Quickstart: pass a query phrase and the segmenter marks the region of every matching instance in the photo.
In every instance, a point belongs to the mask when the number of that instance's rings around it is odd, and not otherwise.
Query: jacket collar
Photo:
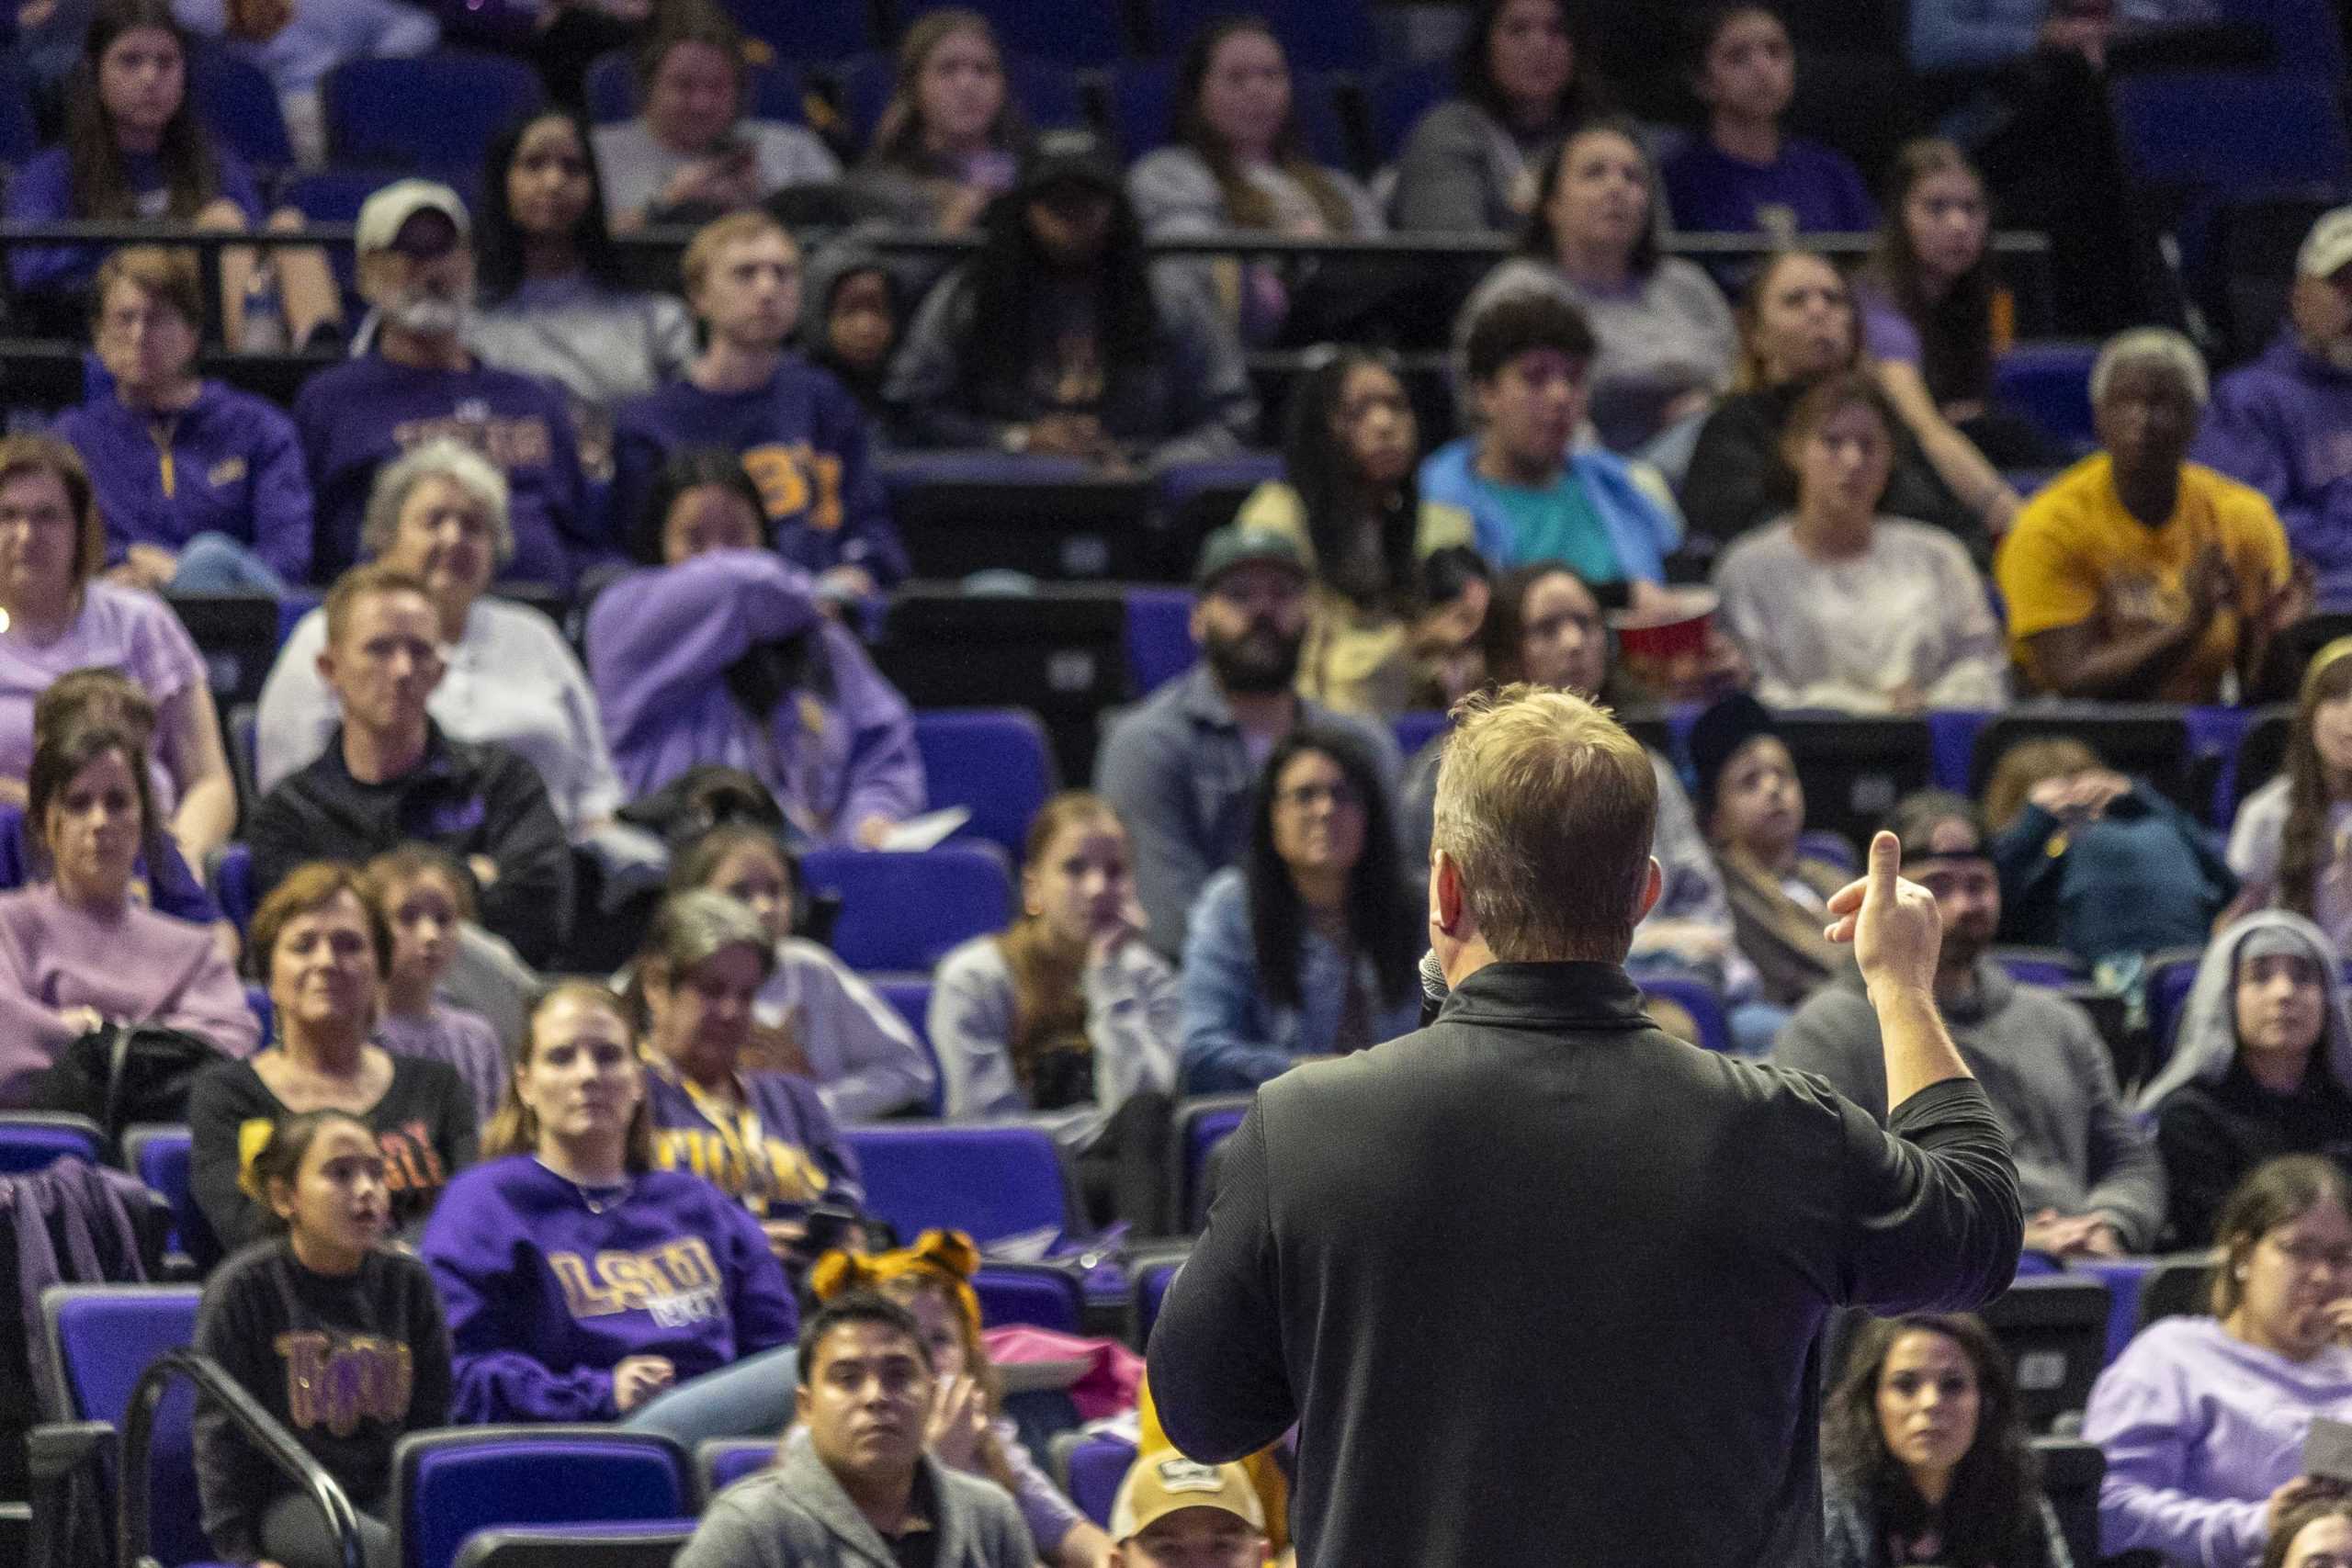
[[[458,764],[451,745],[435,722],[428,716],[425,749],[418,765],[410,772],[384,784],[408,784],[430,779],[454,776]],[[363,787],[349,773],[342,746],[343,722],[337,721],[319,761],[340,781],[355,788]]]
[[[1637,1029],[1649,1027],[1641,991],[1620,964],[1589,962],[1496,963],[1478,970],[1449,995],[1439,1015],[1439,1022],[1564,1025],[1602,1029]]]
[[[852,1554],[880,1568],[897,1568],[897,1561],[888,1545],[861,1512],[803,1433],[797,1441],[787,1442],[778,1468],[788,1485],[794,1502]],[[935,1562],[944,1567],[960,1561],[962,1522],[950,1500],[950,1491],[936,1462],[926,1453],[918,1459],[915,1486],[918,1511],[928,1515],[930,1526],[939,1536]]]

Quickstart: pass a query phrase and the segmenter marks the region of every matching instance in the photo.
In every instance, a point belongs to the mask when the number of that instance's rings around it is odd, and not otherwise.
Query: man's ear
[[[315,668],[322,682],[331,690],[335,689],[335,664],[331,645],[322,646],[315,660]]]
[[[1463,928],[1467,913],[1459,865],[1443,851],[1432,851],[1430,878],[1430,904],[1432,926],[1459,941],[1466,935]]]
[[[1663,894],[1664,877],[1661,863],[1653,856],[1648,859],[1645,878],[1634,915],[1634,923],[1638,924],[1654,909]]]

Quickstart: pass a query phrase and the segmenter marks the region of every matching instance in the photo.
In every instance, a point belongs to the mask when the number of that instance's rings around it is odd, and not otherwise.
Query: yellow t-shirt
[[[2157,694],[2161,700],[2189,704],[2212,703],[2239,650],[2245,616],[2259,613],[2263,597],[2286,581],[2291,569],[2284,530],[2264,495],[2199,464],[2184,464],[2176,512],[2162,527],[2150,530],[2127,512],[2115,487],[2110,457],[2099,453],[2064,471],[2025,504],[1996,556],[1995,576],[2007,605],[2012,656],[2030,682],[2046,690],[2051,683],[2036,664],[2030,639],[2043,632],[2091,622],[2102,636],[2121,635],[2177,618],[2186,606],[2186,570],[2207,540],[2218,544],[2240,581],[2242,602],[2215,615],[2203,641],[2171,672]]]

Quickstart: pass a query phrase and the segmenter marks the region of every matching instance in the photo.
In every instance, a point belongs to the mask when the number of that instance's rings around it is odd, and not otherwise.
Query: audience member
[[[638,116],[623,122],[597,127],[593,135],[605,206],[616,232],[628,232],[650,223],[704,222],[758,201],[782,187],[838,180],[840,164],[820,139],[805,129],[744,116],[750,88],[746,38],[725,11],[702,0],[663,7],[637,53]]]
[[[684,377],[695,355],[695,322],[682,301],[669,294],[639,290],[609,233],[592,137],[585,121],[567,110],[546,108],[502,131],[487,149],[476,248],[480,310],[467,322],[466,343],[489,365],[553,381],[567,393],[584,471],[593,481],[612,476],[614,417],[621,405]]]
[[[256,1046],[259,1032],[232,971],[208,929],[152,911],[134,893],[131,877],[142,850],[160,837],[140,748],[128,730],[99,721],[85,721],[44,736],[33,763],[27,816],[46,876],[40,882],[0,897],[0,1105],[22,1106],[31,1101],[38,1077],[76,1039],[111,1027],[149,1025],[193,1033],[230,1055],[243,1056]]]
[[[214,1271],[206,1284],[192,1342],[282,1427],[339,1486],[355,1509],[366,1568],[391,1568],[398,1562],[386,1516],[395,1444],[408,1432],[435,1428],[447,1420],[452,1371],[448,1330],[430,1273],[411,1251],[385,1245],[390,1225],[388,1166],[371,1126],[345,1111],[321,1108],[269,1125],[251,1164],[251,1181],[281,1233],[240,1253]],[[195,1416],[194,1451],[204,1531],[216,1553],[236,1562],[271,1562],[284,1568],[346,1568],[338,1543],[317,1503],[260,1453],[225,1413],[207,1400]]]
[[[2260,493],[2186,458],[2208,391],[2203,360],[2186,338],[2166,329],[2143,327],[2110,339],[2094,365],[2090,387],[2100,451],[2059,476],[2021,511],[1995,563],[2015,659],[2033,687],[2070,698],[2210,703],[2222,699],[2232,676],[2242,693],[2256,689],[2273,639],[2310,610],[2309,571],[2290,570],[2287,540],[2275,513]]]
[[[1236,338],[1189,279],[1152,272],[1135,210],[1108,152],[1091,132],[1056,131],[1041,136],[1023,159],[1017,186],[988,210],[979,250],[932,291],[914,318],[888,380],[887,400],[900,412],[910,439],[925,445],[1080,458],[1114,471],[1230,456],[1253,434],[1259,412]]]
[[[2332,640],[2312,657],[2304,673],[2281,772],[2241,802],[2231,833],[2226,860],[2242,883],[2243,901],[2252,908],[2275,906],[2311,919],[2326,931],[2338,952],[2352,951],[2352,637]]]
[[[2195,1248],[2208,1241],[2222,1205],[2244,1177],[2273,1158],[2290,1154],[2323,1155],[2352,1171],[2352,1018],[2347,1016],[2339,953],[2315,925],[2286,911],[2259,911],[2229,925],[2208,947],[2176,1026],[2170,1056],[2136,1099],[2142,1117],[2153,1119],[2167,1177],[2167,1212],[2174,1246]]]
[[[1518,231],[1538,207],[1538,168],[1569,130],[1599,110],[1602,94],[1580,67],[1568,7],[1560,0],[1479,0],[1464,34],[1455,62],[1455,96],[1433,107],[1414,126],[1398,157],[1393,209],[1397,227],[1407,231],[1502,233]]]
[[[1002,1413],[1002,1381],[983,1340],[980,1304],[971,1282],[982,1261],[969,1236],[961,1232],[925,1230],[908,1247],[868,1255],[834,1252],[820,1260],[811,1278],[812,1292],[823,1302],[853,1291],[869,1291],[905,1308],[917,1322],[937,1393],[928,1417],[926,1450],[932,1458],[951,1471],[992,1482],[1012,1495],[1043,1561],[1061,1568],[1103,1568],[1111,1542],[1037,1466],[1013,1421]],[[786,1453],[810,1440],[803,1428],[787,1435]]]
[[[1448,547],[1433,553],[1420,563],[1416,581],[1420,614],[1413,627],[1410,648],[1419,676],[1419,687],[1408,705],[1410,710],[1444,711],[1483,684],[1486,679],[1482,637],[1485,617],[1491,604],[1495,570],[1476,549]]]
[[[1430,497],[1463,507],[1477,520],[1479,543],[1498,567],[1555,559],[1568,563],[1614,607],[1655,602],[1666,559],[1680,543],[1680,518],[1650,493],[1632,466],[1608,451],[1575,446],[1591,400],[1598,352],[1592,329],[1573,300],[1536,290],[1499,294],[1476,315],[1463,344],[1462,368],[1478,415],[1478,430],[1435,451],[1420,467],[1421,486]]]
[[[848,176],[851,188],[879,205],[896,225],[956,235],[974,231],[991,201],[1012,188],[1029,133],[1019,107],[1008,93],[1001,52],[989,19],[975,10],[950,6],[924,11],[910,24],[899,49],[895,88],[876,125],[867,155]]]
[[[2007,699],[2007,665],[1998,619],[1965,547],[1940,528],[1883,513],[1903,422],[1875,379],[1860,371],[1846,371],[1815,383],[1788,413],[1781,458],[1797,477],[1796,506],[1784,519],[1739,536],[1717,558],[1713,575],[1723,619],[1755,671],[1757,696],[1774,707],[1905,714],[1938,708],[1999,709]]]
[[[766,827],[730,821],[710,829],[685,843],[673,863],[669,886],[673,895],[708,887],[741,902],[758,919],[773,956],[769,976],[756,994],[741,1057],[744,1066],[808,1078],[835,1122],[866,1122],[926,1105],[939,1077],[931,1056],[894,1007],[821,944],[794,933],[800,891],[798,871],[788,851]]]
[[[935,1568],[1031,1568],[1036,1554],[1014,1501],[996,1483],[962,1473],[926,1452],[930,1416],[939,1398],[919,1325],[903,1307],[869,1292],[854,1290],[837,1296],[812,1314],[800,1340],[795,1414],[808,1441],[787,1444],[778,1463],[727,1488],[707,1508],[689,1544],[678,1554],[677,1568],[823,1568],[851,1556],[872,1563],[921,1562]]]
[[[1629,453],[1680,422],[1702,414],[1729,381],[1737,345],[1732,314],[1716,285],[1693,262],[1663,254],[1659,241],[1662,193],[1657,172],[1633,123],[1605,118],[1576,129],[1546,162],[1518,256],[1502,264],[1476,288],[1457,317],[1453,335],[1458,355],[1485,311],[1497,301],[1523,292],[1540,292],[1564,298],[1587,316],[1597,348],[1591,354],[1591,421],[1603,446]]]
[[[318,758],[281,779],[254,807],[246,829],[256,887],[266,892],[306,860],[368,857],[420,840],[463,863],[477,886],[482,925],[509,942],[532,965],[545,965],[563,949],[571,926],[574,871],[562,823],[530,761],[499,743],[454,740],[429,716],[427,704],[444,671],[441,624],[432,592],[422,579],[379,563],[346,572],[327,596],[317,669],[343,715]]]
[[[306,168],[322,168],[328,163],[322,85],[337,66],[355,60],[414,57],[431,52],[441,40],[441,26],[424,7],[400,0],[307,0],[281,6],[254,6],[233,0],[173,0],[173,15],[191,33],[220,43],[229,56],[261,69],[277,93],[279,111],[298,162]]]
[[[854,400],[865,422],[869,448],[886,447],[896,439],[895,414],[885,397],[891,361],[911,312],[913,299],[899,271],[853,231],[826,243],[808,262],[803,288],[814,307],[805,311],[798,333],[802,352],[813,367],[831,376]]]
[[[1740,302],[1741,364],[1736,390],[1715,406],[1700,431],[1679,497],[1697,552],[1709,553],[1783,513],[1794,499],[1794,478],[1782,457],[1788,418],[1805,391],[1835,373],[1871,368],[1861,355],[1860,328],[1851,292],[1831,262],[1807,252],[1789,252],[1774,257],[1757,272]],[[1989,558],[1992,540],[2018,505],[2014,492],[1989,470],[1975,486],[1958,485],[1936,454],[1949,427],[1939,415],[1923,429],[1920,411],[1897,406],[1903,417],[1882,509],[1889,514],[1933,524],[1955,535],[1980,563]]]
[[[2352,207],[2330,211],[2314,223],[2297,254],[2296,270],[2279,334],[2259,358],[2225,375],[2216,384],[2194,451],[2209,466],[2263,492],[2277,511],[2294,555],[2315,569],[2324,595],[2333,603],[2352,590],[2352,460],[2347,460],[2352,427]]]
[[[1980,816],[1973,803],[1955,795],[1926,791],[1900,802],[1890,823],[1903,844],[1905,874],[1933,893],[1943,919],[1935,998],[1962,1057],[1979,1077],[2007,1133],[2026,1218],[2024,1246],[2058,1258],[2120,1255],[2153,1245],[2163,1218],[2163,1168],[2153,1143],[2120,1101],[2109,1055],[2086,1012],[2058,993],[2014,982],[1987,954],[1999,923],[2000,888]],[[1885,1113],[1878,1026],[1861,985],[1856,979],[1826,987],[1799,1009],[1773,1051],[1775,1064],[1820,1076],[1874,1117]]]
[[[118,668],[136,682],[155,706],[157,744],[146,762],[156,826],[169,829],[182,853],[194,864],[230,836],[236,819],[235,792],[205,664],[188,634],[168,605],[150,592],[99,580],[106,537],[89,474],[72,448],[52,436],[0,437],[0,797],[20,800],[35,747],[34,709],[41,692],[62,675],[85,668]]]
[[[1675,230],[1698,232],[1763,232],[1780,245],[1792,244],[1802,231],[1860,232],[1875,227],[1878,214],[1860,172],[1843,152],[1784,131],[1781,124],[1795,93],[1795,51],[1786,25],[1772,6],[1755,0],[1735,0],[1702,10],[1692,31],[1692,87],[1706,114],[1705,123],[1663,166],[1662,176]]]
[[[441,1062],[457,1072],[471,1094],[477,1127],[488,1125],[503,1096],[507,1071],[506,1055],[497,1033],[479,1012],[441,1001],[439,992],[459,953],[463,929],[478,917],[470,880],[464,870],[444,852],[417,842],[376,856],[364,866],[363,893],[372,917],[390,933],[390,948],[371,1040],[394,1054]]]
[[[28,159],[9,179],[4,216],[11,224],[81,220],[155,222],[221,231],[248,231],[265,221],[251,174],[203,123],[187,93],[191,43],[168,0],[97,0],[67,92],[64,141]],[[234,247],[218,253],[224,340],[236,346],[272,346],[254,340],[245,309],[256,292],[275,290],[283,308],[283,331],[300,346],[320,327],[340,324],[340,300],[322,252],[277,248],[264,261],[251,248]],[[106,250],[104,246],[12,246],[13,314],[70,331]],[[267,219],[273,228],[300,228],[301,215],[288,209]]]
[[[1305,1058],[1348,1055],[1416,1028],[1421,998],[1415,966],[1425,943],[1418,907],[1402,874],[1388,784],[1369,755],[1348,732],[1302,726],[1277,743],[1260,775],[1245,861],[1211,877],[1191,912],[1179,979],[1183,1086],[1191,1095],[1250,1090]]]
[[[2352,1560],[2352,1498],[2332,1489],[2314,1488],[2312,1495],[2283,1510],[2261,1561],[2261,1568],[2331,1568],[2331,1564]]]
[[[1143,912],[1134,891],[1127,836],[1109,805],[1091,793],[1064,792],[1041,806],[1027,830],[1021,873],[1021,914],[1006,931],[973,939],[950,952],[937,966],[926,1032],[941,1064],[948,1116],[1025,1116],[1048,1125],[1070,1158],[1098,1224],[1123,1217],[1142,1235],[1165,1234],[1170,1108],[1181,1071],[1180,1000],[1174,969],[1142,940]]]
[[[749,771],[775,797],[797,842],[877,847],[895,823],[922,809],[925,781],[907,702],[875,668],[854,636],[824,614],[816,581],[762,546],[765,531],[759,490],[729,452],[689,447],[663,468],[645,510],[639,558],[654,563],[615,581],[597,596],[587,615],[584,638],[589,670],[621,775],[636,796],[650,794],[699,763],[719,763]]]
[[[1984,790],[1983,807],[1995,836],[1990,851],[2002,882],[2001,941],[2010,943],[2065,949],[2090,969],[2129,982],[2147,956],[2171,948],[2200,945],[2236,890],[2237,880],[2196,820],[2148,784],[2110,771],[2088,747],[2070,738],[2022,741],[2002,754]]]
[[[869,462],[869,435],[857,400],[791,347],[802,301],[800,251],[784,229],[763,214],[744,211],[723,218],[699,230],[680,263],[687,299],[708,332],[708,344],[680,380],[625,405],[617,415],[614,504],[621,519],[639,519],[663,465],[687,449],[716,446],[735,451],[757,486],[765,522],[760,539],[815,577],[828,596],[858,600],[898,583],[910,570],[878,478]]]
[[[563,592],[604,542],[593,532],[573,429],[560,391],[534,377],[486,366],[466,344],[464,336],[473,301],[474,270],[468,213],[447,186],[409,178],[375,191],[361,207],[354,235],[359,291],[376,311],[372,346],[349,363],[311,375],[295,399],[293,415],[303,440],[315,498],[315,574],[330,581],[358,559],[365,511],[379,470],[404,452],[436,437],[454,437],[481,451],[509,482],[514,549],[507,562],[512,578]]]
[[[1696,815],[1715,852],[1739,949],[1762,976],[1761,1000],[1777,1009],[1792,1010],[1815,989],[1851,968],[1849,953],[1826,938],[1829,897],[1852,879],[1852,868],[1816,858],[1804,849],[1805,793],[1788,747],[1774,730],[1772,715],[1751,695],[1734,693],[1701,714],[1686,739],[1697,786]]]
[[[1162,956],[1174,958],[1182,949],[1189,912],[1214,873],[1240,862],[1250,839],[1250,796],[1265,760],[1283,738],[1301,726],[1349,728],[1374,753],[1385,787],[1401,769],[1395,740],[1388,728],[1337,715],[1295,688],[1309,617],[1308,574],[1300,547],[1289,536],[1229,526],[1216,531],[1204,544],[1194,576],[1191,636],[1203,651],[1200,663],[1111,724],[1098,752],[1095,785],[1130,834],[1136,894],[1145,910],[1147,939]]]
[[[385,1163],[392,1227],[410,1239],[452,1176],[473,1162],[478,1142],[470,1093],[454,1068],[437,1061],[390,1053],[368,1041],[393,949],[390,934],[367,900],[361,874],[347,865],[316,863],[297,868],[261,905],[251,924],[254,964],[265,983],[274,1019],[275,1042],[251,1059],[216,1064],[197,1079],[189,1101],[191,1193],[221,1246],[232,1251],[267,1235],[273,1217],[252,1166],[271,1128],[288,1115],[327,1109],[349,1113],[371,1128]]]
[[[1261,17],[1243,15],[1213,21],[1192,40],[1177,63],[1170,144],[1144,155],[1129,171],[1126,186],[1147,238],[1200,237],[1238,230],[1306,240],[1378,235],[1386,226],[1370,193],[1340,170],[1317,165],[1306,147],[1293,103],[1291,73],[1283,45]],[[1247,344],[1312,340],[1342,324],[1318,305],[1317,286],[1346,271],[1313,262],[1289,265],[1232,258],[1203,259],[1185,267],[1219,303]]]
[[[1316,580],[1307,641],[1302,655],[1300,691],[1341,711],[1391,715],[1408,708],[1425,683],[1413,652],[1420,637],[1419,565],[1438,550],[1484,547],[1499,557],[1505,543],[1498,528],[1480,531],[1464,508],[1420,499],[1415,473],[1419,449],[1416,417],[1393,360],[1371,350],[1341,349],[1298,378],[1290,396],[1283,447],[1284,478],[1259,485],[1234,515],[1237,526],[1281,533],[1295,540]]]
[[[92,292],[94,349],[111,383],[58,418],[51,432],[74,447],[87,466],[107,535],[107,580],[132,587],[192,593],[259,592],[278,596],[308,578],[312,536],[311,497],[299,435],[286,413],[267,400],[199,376],[195,366],[204,308],[198,267],[184,253],[133,246],[114,252],[101,265]]]
[[[1256,1568],[1269,1557],[1267,1517],[1247,1472],[1239,1463],[1210,1467],[1174,1455],[1156,1461],[1139,1458],[1125,1475],[1113,1502],[1110,1527],[1117,1549],[1111,1560],[1113,1568]]]
[[[2339,1344],[2352,1301],[2342,1292],[2352,1271],[2352,1217],[2342,1168],[2312,1156],[2290,1156],[2263,1165],[2240,1183],[2221,1210],[2213,1240],[2221,1255],[2213,1274],[2210,1316],[2170,1316],[2150,1325],[2101,1372],[2090,1396],[2081,1435],[2103,1450],[2108,1463],[2100,1495],[2100,1542],[2108,1553],[2144,1549],[2176,1562],[2219,1566],[2253,1561],[2289,1511],[2326,1487],[2300,1473],[2304,1438],[2314,1417],[2352,1420],[2352,1351]]]
[[[1846,1347],[1844,1370],[1827,1398],[1823,1425],[1825,1568],[1895,1568],[1902,1563],[1963,1562],[1992,1568],[2075,1568],[2059,1521],[2039,1485],[2029,1430],[2019,1412],[2015,1381],[2001,1345],[1976,1317],[1936,1314],[1868,1319]]]
[[[458,1176],[420,1244],[447,1305],[456,1362],[452,1416],[460,1422],[616,1420],[694,1445],[712,1438],[774,1436],[787,1419],[795,1301],[757,1221],[700,1176],[658,1168],[645,1078],[622,1000],[592,981],[566,980],[537,1002],[503,1104],[484,1135],[484,1163]]]

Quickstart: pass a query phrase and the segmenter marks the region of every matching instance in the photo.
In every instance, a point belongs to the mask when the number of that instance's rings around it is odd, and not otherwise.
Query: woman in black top
[[[386,1163],[371,1127],[348,1112],[326,1109],[292,1115],[268,1130],[250,1166],[253,1193],[284,1232],[239,1253],[212,1275],[202,1299],[194,1341],[273,1416],[338,1483],[356,1507],[368,1568],[388,1568],[394,1559],[390,1532],[381,1518],[395,1444],[404,1433],[445,1423],[451,1384],[451,1351],[443,1308],[428,1270],[413,1254],[381,1246],[390,1219]],[[342,1568],[334,1540],[315,1502],[257,1452],[226,1416],[208,1404],[197,1415],[194,1438],[203,1525],[218,1555],[232,1562],[274,1562],[285,1568]]]

